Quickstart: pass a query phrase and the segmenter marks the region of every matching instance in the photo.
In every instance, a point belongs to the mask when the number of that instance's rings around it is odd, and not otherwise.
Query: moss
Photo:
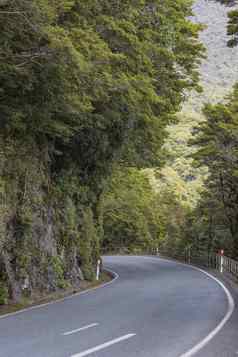
[[[65,280],[64,275],[64,264],[62,260],[59,256],[53,256],[55,257],[51,257],[51,265],[53,269],[54,275],[55,273],[56,284],[58,288],[63,289],[67,288],[69,285],[69,283]]]
[[[86,208],[83,213],[81,239],[79,243],[79,252],[81,257],[82,263],[82,270],[86,280],[93,280],[95,277],[95,268],[94,264],[99,256],[99,245],[97,231],[93,217],[92,211],[90,208]]]
[[[2,283],[0,281],[0,305],[5,305],[7,302],[9,296],[8,295],[8,290],[6,286]]]
[[[19,276],[22,277],[24,277],[28,275],[28,271],[30,266],[31,260],[30,252],[22,252],[21,256],[19,251],[18,253],[17,262],[19,272]]]
[[[49,157],[47,155],[47,145],[43,150],[33,142],[9,142],[6,151],[6,145],[0,145],[0,152],[3,146],[7,160],[4,166],[0,159],[0,168],[5,168],[0,173],[0,222],[0,248],[4,244],[7,248],[10,261],[14,264],[13,268],[14,280],[21,285],[25,278],[29,278],[29,290],[23,292],[29,296],[38,290],[42,292],[51,290],[64,289],[70,285],[69,280],[73,284],[79,285],[79,278],[84,277],[88,280],[93,280],[95,276],[96,260],[98,256],[99,244],[96,220],[88,206],[90,188],[86,185],[82,185],[77,175],[72,173],[70,168],[66,172],[61,172],[60,179],[50,177]],[[77,273],[77,267],[83,271],[83,276]],[[10,286],[9,277],[5,278]]]

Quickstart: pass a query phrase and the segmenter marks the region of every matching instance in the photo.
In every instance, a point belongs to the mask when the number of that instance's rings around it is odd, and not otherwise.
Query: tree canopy
[[[139,0],[132,1],[92,0],[2,0],[0,4],[0,185],[1,192],[0,221],[0,278],[12,298],[19,302],[27,281],[29,295],[36,289],[51,290],[70,284],[77,285],[83,276],[90,279],[94,276],[95,265],[100,253],[100,241],[102,237],[102,213],[101,202],[104,192],[110,183],[111,174],[119,165],[126,169],[133,167],[141,168],[162,165],[161,147],[166,137],[166,126],[174,121],[188,90],[200,90],[198,68],[204,49],[198,37],[201,26],[190,22],[192,1],[188,0]],[[149,240],[150,229],[143,230]]]
[[[236,85],[232,94],[227,100],[227,104],[205,105],[204,112],[206,119],[199,127],[195,140],[192,142],[199,148],[194,155],[195,164],[207,166],[209,170],[209,176],[207,180],[207,188],[209,191],[209,200],[217,201],[217,211],[221,210],[221,202],[225,225],[229,230],[233,240],[231,244],[233,248],[233,255],[237,257],[238,251],[238,219],[237,215],[238,205],[237,206],[238,198],[238,149],[238,86]]]

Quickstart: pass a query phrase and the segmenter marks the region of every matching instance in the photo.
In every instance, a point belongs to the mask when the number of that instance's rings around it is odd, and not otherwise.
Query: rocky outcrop
[[[97,258],[97,236],[94,229],[94,220],[90,208],[85,207],[78,199],[74,200],[72,187],[68,188],[61,178],[60,185],[56,178],[51,176],[51,161],[48,148],[44,145],[39,146],[34,143],[1,140],[0,145],[1,156],[0,161],[1,194],[0,211],[0,278],[3,292],[8,291],[9,298],[15,302],[20,301],[23,295],[27,296],[47,292],[55,291],[69,286],[79,286],[84,277],[89,279],[93,277],[94,271],[94,265],[93,254]],[[84,243],[83,235],[87,241],[87,247]],[[80,230],[85,232],[80,237]],[[68,176],[65,180],[69,180]]]

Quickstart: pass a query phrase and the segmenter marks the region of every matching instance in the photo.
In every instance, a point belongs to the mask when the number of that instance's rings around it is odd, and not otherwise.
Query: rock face
[[[234,84],[238,79],[238,48],[228,48],[227,45],[228,38],[226,29],[227,23],[227,13],[230,9],[230,8],[220,4],[219,2],[208,0],[196,0],[193,8],[194,14],[194,21],[205,25],[206,27],[199,37],[206,47],[207,51],[207,58],[203,62],[201,68],[202,83],[204,88],[204,93],[200,100],[207,101],[221,101],[225,94],[229,92]]]
[[[0,138],[0,251],[0,305],[7,295],[14,302],[20,301],[23,295],[30,296],[65,288],[70,285],[76,287],[80,286],[81,281],[85,278],[92,279],[95,270],[94,263],[97,258],[97,235],[94,227],[95,221],[91,209],[86,204],[74,199],[74,189],[70,182],[76,178],[66,175],[60,183],[52,176],[49,149],[45,144],[42,149],[33,142],[4,140]]]

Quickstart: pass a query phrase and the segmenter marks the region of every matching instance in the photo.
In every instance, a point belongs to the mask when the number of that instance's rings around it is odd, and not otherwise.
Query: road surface
[[[203,357],[238,357],[238,316],[236,308],[233,313],[232,299],[219,283],[201,272],[190,267],[158,258],[146,257],[104,257],[104,264],[120,276],[107,286],[55,303],[6,317],[0,319],[0,357],[82,357],[86,356],[97,357],[188,357],[192,356]],[[223,327],[220,325],[228,321]]]

